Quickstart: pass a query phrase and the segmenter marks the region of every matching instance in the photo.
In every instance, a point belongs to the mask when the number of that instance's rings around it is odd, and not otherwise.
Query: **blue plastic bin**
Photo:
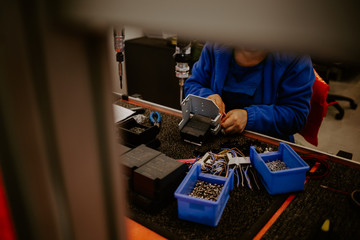
[[[228,177],[222,177],[209,174],[201,173],[201,164],[195,164],[191,169],[177,189],[174,194],[177,199],[178,211],[178,217],[181,219],[195,222],[207,225],[213,226],[217,226],[218,223],[229,198],[229,192],[233,189],[234,179],[234,173],[232,169],[229,172]],[[196,184],[197,180],[208,182],[214,184],[224,184],[220,194],[217,199],[217,201],[213,201],[189,196],[191,192]]]
[[[256,169],[260,176],[261,180],[269,194],[273,195],[277,194],[300,191],[304,190],[304,188],[306,173],[309,169],[309,167],[297,153],[286,143],[280,142],[279,145],[279,150],[275,152],[262,153],[260,154],[256,152],[255,147],[252,146],[250,149],[250,159],[252,164]],[[268,162],[275,161],[276,160],[280,160],[284,162],[289,169],[278,171],[273,172],[269,169],[265,163]]]

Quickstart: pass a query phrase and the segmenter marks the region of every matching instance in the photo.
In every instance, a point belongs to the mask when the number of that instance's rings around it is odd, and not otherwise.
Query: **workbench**
[[[330,174],[324,178],[311,179],[306,182],[304,191],[295,193],[277,195],[271,196],[260,183],[260,189],[251,190],[246,187],[234,187],[217,228],[178,219],[177,214],[177,204],[175,199],[156,214],[152,214],[128,202],[128,217],[166,238],[173,239],[303,239],[316,239],[321,226],[326,219],[330,219],[331,227],[331,233],[334,239],[360,239],[360,208],[353,203],[349,195],[320,187],[320,185],[328,186],[349,193],[360,188],[360,164],[350,160],[291,143],[287,142],[300,156],[316,156],[327,161],[330,167]],[[122,95],[117,95],[115,103],[125,107],[141,106],[146,108],[145,115],[148,116],[152,110],[161,113],[162,121],[161,130],[157,137],[161,143],[157,150],[174,159],[184,159],[195,158],[197,154],[202,153],[228,145],[236,145],[245,149],[252,145],[272,146],[276,147],[281,140],[253,132],[246,131],[242,134],[235,136],[229,136],[219,135],[211,137],[201,146],[197,146],[181,141],[178,125],[181,119],[181,111],[169,108],[139,99],[133,98],[122,100]],[[310,168],[314,167],[309,162]]]

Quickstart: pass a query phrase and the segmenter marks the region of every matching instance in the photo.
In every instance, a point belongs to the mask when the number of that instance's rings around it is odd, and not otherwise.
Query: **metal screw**
[[[287,169],[289,169],[283,161],[279,160],[275,160],[270,162],[266,162],[267,167],[271,170],[269,171],[279,171]]]
[[[189,195],[189,196],[196,197],[203,199],[211,200],[212,201],[216,201],[221,192],[222,188],[223,188],[223,184],[214,184],[198,180],[194,188],[190,194]]]

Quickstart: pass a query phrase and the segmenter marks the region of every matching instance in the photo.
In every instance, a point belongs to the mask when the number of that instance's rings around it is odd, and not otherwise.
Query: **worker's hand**
[[[220,96],[221,95],[215,94],[209,96],[206,98],[213,100],[218,107],[219,108],[219,112],[221,115],[225,114],[225,105]]]
[[[247,111],[242,109],[235,109],[228,112],[221,122],[221,126],[226,134],[232,134],[239,133],[243,132],[246,126],[248,117]]]

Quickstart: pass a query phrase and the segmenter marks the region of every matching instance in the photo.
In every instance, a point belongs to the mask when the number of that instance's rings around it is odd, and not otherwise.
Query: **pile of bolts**
[[[199,180],[197,180],[197,182],[194,188],[190,194],[188,195],[190,196],[199,198],[213,201],[217,201],[217,199],[220,194],[223,187],[223,184],[214,184]]]

